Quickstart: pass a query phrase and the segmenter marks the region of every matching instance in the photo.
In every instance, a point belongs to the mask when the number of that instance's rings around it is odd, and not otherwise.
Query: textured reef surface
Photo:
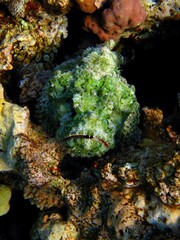
[[[180,0],[174,0],[49,0],[0,0],[0,239],[9,240],[87,240],[91,239],[102,240],[161,240],[178,240],[180,236],[180,91],[177,74],[178,66],[172,57],[174,53],[180,53],[179,43],[175,46],[176,38],[180,39]],[[167,43],[160,58],[164,66],[157,61],[159,48],[155,50],[155,56],[147,62],[146,53],[154,49],[157,41],[161,45],[164,41]],[[135,71],[130,67],[135,62]],[[167,100],[159,105],[163,97]],[[142,101],[147,94],[146,103]],[[172,43],[165,40],[172,38]],[[168,84],[164,79],[167,74]],[[142,87],[141,80],[146,87]]]

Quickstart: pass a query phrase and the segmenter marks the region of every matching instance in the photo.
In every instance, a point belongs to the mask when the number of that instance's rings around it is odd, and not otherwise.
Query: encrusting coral
[[[37,117],[45,127],[46,130],[52,133],[54,130],[54,135],[66,145],[71,155],[85,157],[90,157],[103,154],[108,150],[113,148],[118,140],[121,144],[126,141],[131,139],[136,139],[137,131],[137,127],[139,120],[139,105],[136,100],[134,87],[129,85],[126,80],[122,78],[118,69],[120,63],[117,54],[113,52],[106,46],[98,46],[96,47],[87,49],[81,55],[76,58],[68,60],[55,68],[52,76],[40,95],[37,106]]]

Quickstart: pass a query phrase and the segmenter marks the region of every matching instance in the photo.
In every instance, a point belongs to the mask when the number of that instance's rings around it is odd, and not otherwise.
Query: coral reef
[[[35,240],[42,239],[50,239],[54,240],[61,239],[63,240],[68,239],[78,239],[79,233],[75,226],[74,226],[72,222],[69,221],[67,224],[67,222],[63,220],[61,215],[57,213],[52,213],[54,214],[42,214],[40,217],[41,221],[37,222],[37,223],[32,231],[32,235],[34,235],[33,239]]]
[[[128,146],[123,146],[118,145],[116,151],[96,159],[96,164],[89,170],[84,169],[78,178],[71,180],[66,179],[61,171],[61,162],[63,155],[63,150],[58,142],[54,139],[50,139],[39,127],[32,124],[28,118],[27,108],[22,108],[14,104],[8,102],[1,96],[2,107],[1,123],[5,123],[5,119],[10,119],[9,124],[1,128],[7,138],[1,138],[2,151],[4,158],[1,158],[1,162],[6,163],[9,169],[1,169],[1,173],[8,170],[17,174],[16,181],[20,175],[19,184],[24,192],[24,198],[29,199],[31,203],[35,205],[42,210],[48,210],[48,212],[42,212],[32,228],[31,239],[46,239],[51,238],[56,240],[60,238],[65,239],[69,238],[76,239],[103,239],[104,235],[108,239],[135,239],[139,236],[145,235],[149,239],[158,232],[159,236],[166,233],[167,239],[176,239],[179,233],[179,217],[180,213],[179,204],[180,204],[179,179],[180,155],[176,148],[177,144],[176,139],[170,137],[169,132],[167,132],[162,110],[145,108],[144,111],[144,136],[138,143]],[[61,209],[64,205],[67,209],[66,217],[58,211],[57,213],[52,207]],[[13,115],[14,109],[18,109],[19,114]],[[4,94],[1,87],[1,95]],[[148,130],[153,128],[153,132]],[[22,178],[24,182],[22,186]],[[7,146],[9,150],[7,153]]]
[[[171,116],[160,107],[141,106],[137,99],[134,85],[130,85],[123,76],[122,68],[126,63],[124,53],[119,45],[112,40],[103,45],[97,38],[96,45],[89,41],[90,47],[84,50],[84,43],[80,46],[80,50],[73,55],[54,60],[57,54],[61,55],[60,48],[64,39],[68,36],[67,30],[68,16],[66,16],[72,6],[84,12],[86,27],[95,32],[102,41],[112,38],[118,41],[120,37],[138,40],[146,38],[144,47],[148,47],[148,37],[167,19],[167,28],[159,30],[165,35],[170,20],[177,21],[180,17],[180,0],[161,1],[147,0],[128,1],[98,0],[90,1],[82,0],[0,0],[0,83],[0,142],[0,226],[6,213],[11,213],[13,202],[20,204],[18,199],[14,201],[14,193],[18,191],[23,201],[39,213],[32,225],[32,231],[28,230],[32,240],[59,239],[86,240],[90,239],[105,240],[136,240],[155,239],[178,240],[180,235],[180,92],[178,96],[178,103]],[[3,227],[0,227],[0,239],[28,239],[25,237],[5,236]],[[26,206],[24,217],[18,212],[24,224],[30,217]],[[11,232],[11,224],[7,221],[7,230]],[[136,68],[136,72],[143,70],[141,65]],[[16,94],[18,98],[13,98],[10,94]],[[160,83],[163,90],[164,78]],[[13,206],[18,211],[21,207]],[[69,44],[73,45],[74,37]],[[73,32],[79,32],[76,27]],[[65,44],[65,51],[69,50]],[[170,81],[168,87],[174,83]],[[156,84],[151,83],[155,89]],[[167,98],[170,93],[168,88]],[[148,69],[152,70],[152,64]]]
[[[60,160],[64,154],[61,145],[53,139],[49,139],[41,129],[30,122],[29,117],[29,110],[25,107],[23,108],[15,104],[8,102],[4,99],[2,85],[1,86],[0,91],[1,110],[0,114],[1,124],[0,128],[1,132],[0,144],[1,148],[0,163],[1,168],[0,171],[18,171],[23,178],[29,183],[33,185],[39,186],[44,184],[48,182],[51,175],[56,179],[56,173],[54,173],[53,169],[56,169],[58,165]]]
[[[40,91],[47,82],[49,78],[51,75],[51,71],[49,67],[48,68],[41,62],[37,63],[33,63],[28,65],[23,65],[21,69],[18,70],[18,75],[20,80],[19,83],[20,93],[19,97],[19,101],[24,104],[26,104],[31,101],[35,99],[39,96],[39,93]]]
[[[31,203],[32,204],[36,205],[40,210],[43,210],[48,209],[52,207],[57,207],[59,208],[64,205],[64,201],[63,201],[60,193],[58,189],[54,188],[49,184],[45,184],[41,186],[40,187],[35,185],[27,185],[24,189],[24,197],[25,199],[29,199]]]
[[[109,6],[102,11],[101,19],[99,19],[99,14],[96,18],[96,16],[92,16],[90,15],[85,17],[84,23],[84,27],[86,30],[90,30],[96,34],[97,34],[99,38],[103,41],[106,41],[110,39],[114,39],[115,40],[119,38],[123,31],[127,28],[131,28],[136,26],[144,22],[147,14],[143,6],[142,5],[141,0],[116,0],[112,1],[109,1]]]
[[[29,115],[28,109],[26,107],[22,108],[17,105],[14,105],[8,102],[4,99],[4,95],[2,85],[0,85],[0,123],[1,121],[0,130],[1,133],[0,138],[0,150],[1,148],[0,157],[0,162],[1,171],[5,171],[12,170],[15,165],[15,158],[11,156],[13,155],[13,150],[11,149],[15,146],[14,140],[14,136],[20,134],[27,134]]]
[[[1,59],[0,67],[1,71],[5,71],[12,70],[13,67],[11,63],[12,61],[12,57],[11,53],[12,47],[11,45],[7,46],[1,46],[0,49],[0,61]]]
[[[3,184],[0,184],[0,216],[4,215],[9,211],[10,207],[9,203],[11,196],[11,191],[10,187],[7,186]]]
[[[32,239],[43,239],[45,236],[45,228],[48,232],[50,238],[54,228],[61,229],[67,227],[71,233],[72,225],[76,227],[74,239],[93,239],[103,239],[103,235],[108,239],[143,239],[148,238],[159,239],[161,235],[167,239],[178,239],[179,233],[179,221],[180,211],[179,206],[180,202],[179,181],[178,179],[180,156],[176,148],[176,143],[172,140],[168,139],[164,126],[157,128],[157,119],[162,119],[162,113],[159,118],[160,109],[150,109],[146,117],[146,110],[144,119],[152,122],[150,128],[154,125],[158,132],[154,136],[146,134],[146,138],[143,138],[136,146],[125,147],[113,154],[97,159],[97,166],[89,172],[83,171],[80,177],[75,180],[70,182],[62,192],[62,194],[68,207],[68,218],[66,222],[58,216],[58,224],[52,213],[41,215],[33,228],[32,235]],[[67,239],[62,234],[62,239]],[[162,175],[156,174],[158,171]],[[147,131],[148,125],[145,125]]]
[[[56,9],[56,11],[59,11],[63,13],[63,14],[68,13],[71,7],[72,7],[72,3],[71,0],[43,0],[43,3],[48,7]]]
[[[139,121],[139,105],[136,100],[134,87],[129,85],[120,75],[118,68],[119,64],[118,56],[105,46],[99,46],[85,50],[82,54],[82,57],[78,56],[77,58],[68,60],[55,68],[53,75],[45,87],[38,101],[37,108],[38,117],[47,130],[52,133],[54,131],[57,138],[64,142],[72,156],[90,157],[104,154],[107,150],[112,149],[115,145],[116,141],[121,141],[121,144],[131,138],[134,140],[137,134],[137,125]],[[94,64],[96,67],[94,70]]]
[[[38,8],[41,6],[45,6],[47,3],[48,5],[49,6],[56,7],[56,11],[58,11],[64,14],[68,12],[70,5],[70,1],[68,0],[45,0],[41,1],[35,0],[0,0],[0,3],[3,3],[7,8],[12,15],[16,17],[20,17],[24,18],[25,16],[29,14],[29,11],[38,11]]]
[[[31,12],[24,18],[17,18],[16,21],[11,21],[8,17],[2,18],[0,23],[1,29],[1,47],[3,51],[3,46],[7,47],[5,48],[12,47],[11,51],[12,57],[14,64],[18,63],[29,64],[32,60],[38,62],[42,59],[47,62],[50,62],[51,58],[53,59],[53,57],[61,43],[61,39],[68,37],[66,29],[67,25],[67,20],[65,16],[57,14],[58,15],[51,15],[39,8],[39,11],[33,12],[35,14],[30,14]],[[7,50],[7,57],[9,54]]]
[[[30,96],[25,99],[24,94],[30,88],[37,93],[39,88],[42,87],[42,77],[36,79],[37,81],[36,86],[33,87],[32,78],[36,75],[42,75],[42,71],[47,72],[52,66],[52,62],[57,54],[58,49],[61,45],[63,40],[67,37],[67,24],[68,26],[67,18],[64,13],[54,11],[48,12],[44,5],[37,1],[14,1],[10,3],[9,1],[1,1],[2,3],[7,5],[12,15],[9,14],[2,10],[0,20],[0,29],[1,27],[0,38],[1,43],[0,52],[0,59],[2,60],[0,66],[0,78],[2,82],[6,77],[3,75],[13,69],[19,80],[20,89],[22,90],[22,96],[19,98],[25,103],[32,99],[34,99],[36,94],[30,97]],[[23,12],[22,8],[26,9],[28,11]],[[26,8],[25,2],[28,4]]]
[[[25,12],[27,5],[28,2],[30,2],[30,0],[15,0],[11,1],[7,0],[0,0],[0,3],[2,3],[7,7],[11,14],[15,16],[19,16],[23,17],[25,16]]]
[[[156,32],[157,27],[158,27],[165,21],[174,19],[176,21],[180,19],[179,10],[180,3],[176,0],[172,0],[168,1],[164,0],[160,1],[146,0],[119,0],[109,0],[102,6],[100,10],[93,11],[93,13],[85,16],[84,21],[84,28],[86,31],[90,31],[97,35],[101,41],[106,41],[112,39],[119,40],[121,37],[126,38],[132,37],[137,40],[139,39],[146,38],[154,32]],[[83,3],[79,3],[80,5]]]
[[[98,9],[102,8],[103,6],[107,1],[108,0],[75,0],[78,4],[79,7],[83,12],[92,13]]]

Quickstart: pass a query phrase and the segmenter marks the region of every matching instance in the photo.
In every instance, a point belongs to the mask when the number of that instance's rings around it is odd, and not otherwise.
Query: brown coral
[[[97,34],[100,39],[100,40],[105,41],[111,39],[115,39],[113,40],[120,38],[120,37],[122,33],[125,29],[134,27],[140,24],[145,21],[147,15],[145,10],[143,6],[142,5],[141,0],[115,0],[109,1],[109,6],[103,10],[102,14],[100,18],[95,15],[89,15],[85,17],[84,22],[84,26],[85,30],[90,31],[91,31],[96,34]]]
[[[7,45],[9,46],[0,46],[0,71],[3,70],[12,70],[13,66],[11,65],[12,59],[11,51],[12,49],[12,45]]]
[[[156,109],[145,107],[142,109],[144,113],[144,137],[154,139],[156,139],[160,137],[160,134],[162,134],[162,130],[163,118],[163,113],[161,109],[156,108]]]
[[[61,197],[58,190],[55,188],[51,188],[53,187],[46,184],[40,187],[29,185],[26,186],[24,190],[24,198],[30,200],[31,204],[35,204],[38,208],[42,210],[47,209],[53,207],[61,207],[63,204]]]
[[[55,13],[51,14],[45,11],[47,10],[39,5],[32,5],[36,3],[36,2],[31,1],[31,5],[29,8],[28,14],[26,14],[24,18],[18,17],[6,16],[2,11],[2,16],[0,19],[0,39],[1,43],[0,54],[0,58],[4,58],[0,65],[0,72],[3,70],[10,70],[13,68],[16,70],[33,62],[34,63],[41,61],[45,62],[49,64],[53,61],[54,58],[57,53],[58,49],[61,45],[63,39],[67,37],[67,17],[63,14]],[[37,6],[36,11],[33,11],[33,7]]]
[[[20,79],[20,84],[19,84],[21,92],[20,91],[20,96],[19,98],[21,103],[26,103],[37,98],[39,92],[47,81],[51,73],[51,71],[47,69],[45,69],[45,67],[43,63],[32,63],[34,64],[24,65],[23,65],[19,72],[18,71],[21,81]]]
[[[76,1],[78,4],[80,9],[84,12],[92,13],[96,10],[102,7],[104,3],[108,1],[109,0],[76,0]]]

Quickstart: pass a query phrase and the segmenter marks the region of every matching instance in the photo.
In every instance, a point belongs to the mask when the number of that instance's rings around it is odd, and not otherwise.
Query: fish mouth
[[[72,134],[74,135],[70,135],[64,138],[64,140],[77,139],[81,139],[85,138],[83,139],[88,139],[101,143],[104,147],[109,148],[109,143],[100,138],[89,135],[79,134]]]

